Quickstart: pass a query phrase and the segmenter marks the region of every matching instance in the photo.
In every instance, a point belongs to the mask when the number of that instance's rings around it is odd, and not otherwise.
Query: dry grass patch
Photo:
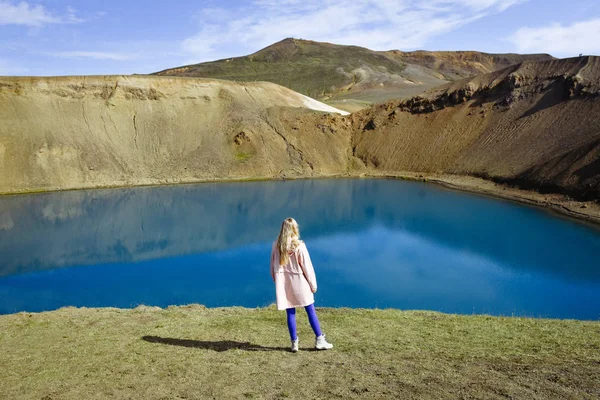
[[[469,398],[491,399],[500,398],[600,398],[600,322],[451,315],[432,312],[385,310],[318,309],[322,326],[336,348],[326,352],[309,351],[315,342],[307,322],[299,319],[300,353],[287,352],[289,344],[284,313],[274,309],[210,308],[198,306],[164,308],[140,307],[132,310],[71,308],[36,314],[22,313],[0,317],[0,397],[10,399],[71,399],[120,398],[143,399],[251,398],[260,399],[299,398],[396,398],[412,399]]]

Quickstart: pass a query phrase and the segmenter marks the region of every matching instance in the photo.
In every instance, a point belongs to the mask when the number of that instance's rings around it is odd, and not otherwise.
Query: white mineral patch
[[[304,95],[298,94],[303,97],[303,102],[306,107],[313,110],[338,113],[342,115],[349,115],[350,113],[333,107],[323,103]]]

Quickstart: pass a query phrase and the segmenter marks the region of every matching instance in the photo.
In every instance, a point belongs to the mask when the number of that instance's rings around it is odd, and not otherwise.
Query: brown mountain
[[[276,83],[317,99],[326,100],[332,105],[353,111],[373,103],[408,97],[419,94],[430,88],[458,79],[494,71],[523,61],[553,59],[548,55],[489,54],[469,51],[453,52],[429,52],[373,51],[362,47],[341,45],[288,38],[247,56],[185,66],[161,71],[156,75],[216,78],[240,81],[267,81]]]
[[[370,167],[391,171],[414,171],[485,177],[498,182],[515,184],[528,189],[565,193],[582,200],[600,200],[600,57],[585,57],[537,62],[526,62],[491,73],[454,82],[407,100],[387,102],[353,115],[353,122],[359,126],[353,137],[353,154]]]

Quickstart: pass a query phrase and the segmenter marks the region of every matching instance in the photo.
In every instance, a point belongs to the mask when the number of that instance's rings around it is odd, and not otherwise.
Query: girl
[[[314,306],[314,294],[317,290],[316,276],[305,243],[299,239],[299,226],[293,218],[288,218],[283,221],[278,239],[273,243],[270,264],[271,276],[276,285],[277,310],[287,309],[287,322],[292,344],[291,352],[298,352],[299,341],[296,332],[295,307],[304,307],[308,315],[308,319],[316,337],[315,349],[322,350],[330,349],[334,346],[327,342],[321,330]]]

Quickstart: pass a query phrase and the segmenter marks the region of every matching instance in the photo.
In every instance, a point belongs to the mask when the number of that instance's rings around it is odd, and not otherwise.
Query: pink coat
[[[316,276],[314,270],[306,245],[301,241],[297,249],[291,253],[287,264],[280,266],[279,263],[280,259],[277,247],[277,242],[273,242],[270,264],[271,275],[276,287],[276,297],[278,310],[299,307],[303,307],[314,303],[314,298],[313,291],[317,291],[317,285]]]

